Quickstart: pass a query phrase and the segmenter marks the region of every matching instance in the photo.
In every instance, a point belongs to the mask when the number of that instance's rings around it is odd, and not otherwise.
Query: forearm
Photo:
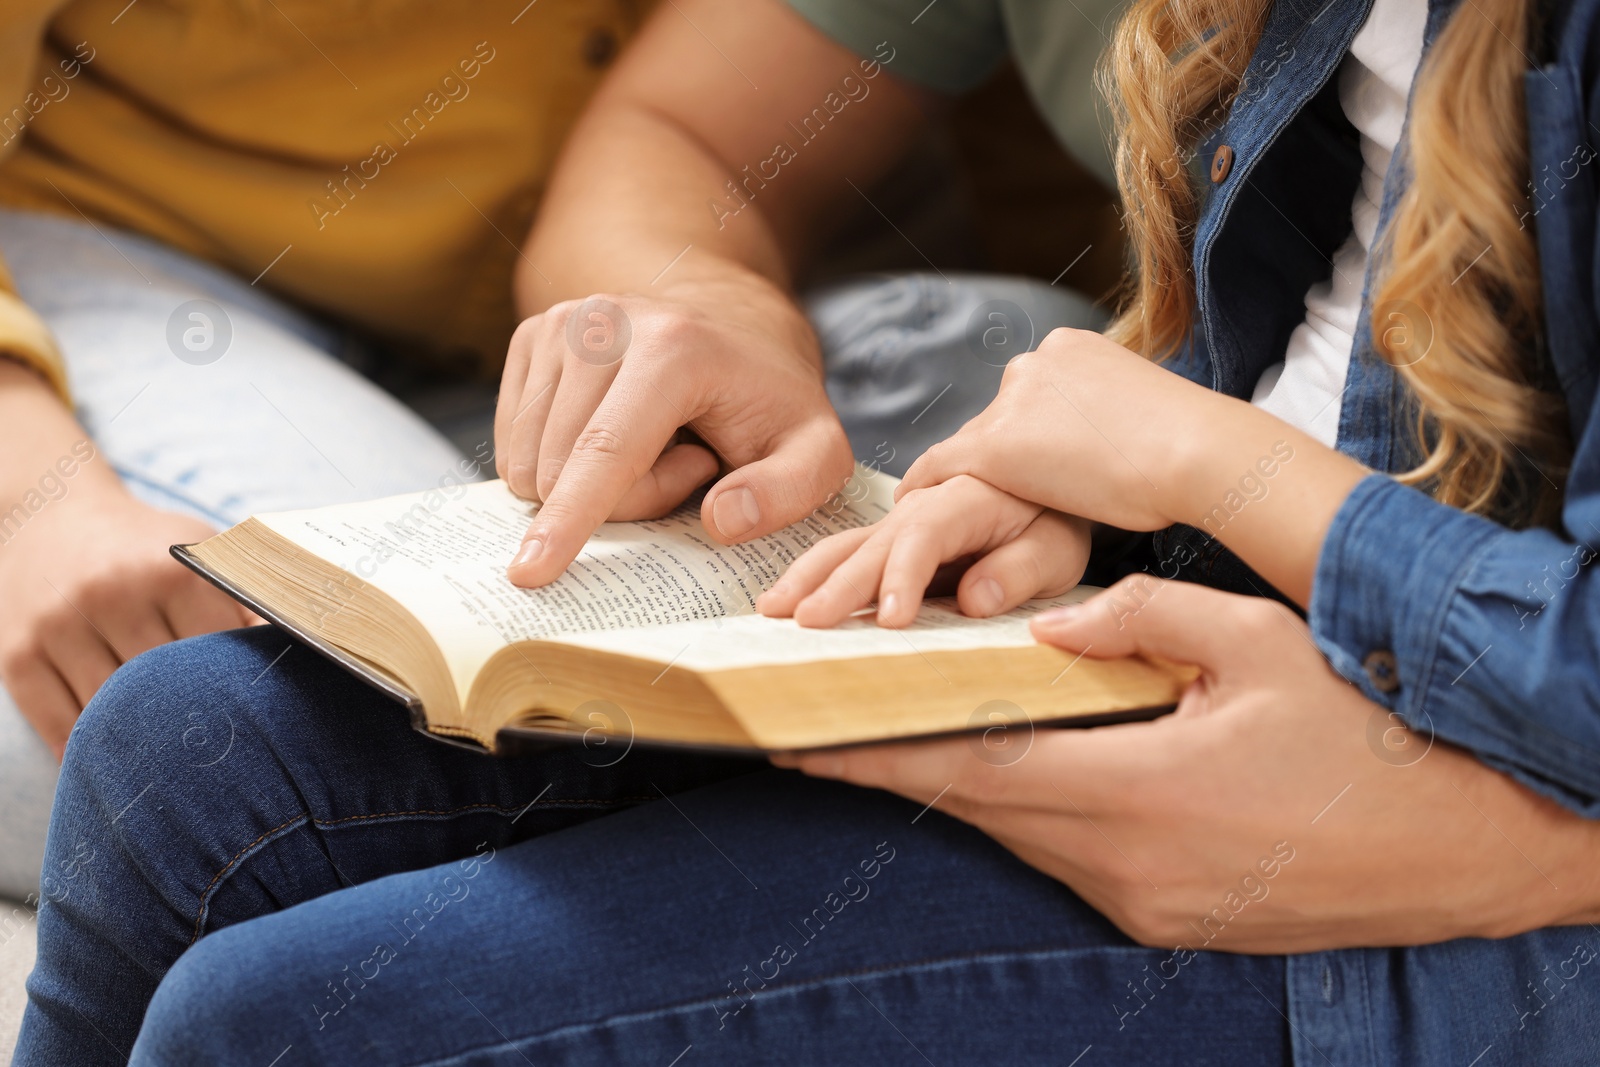
[[[29,492],[41,492],[41,478],[48,487],[70,476],[75,486],[114,491],[121,485],[109,464],[90,459],[97,456],[85,431],[40,374],[9,358],[0,357],[0,518],[16,504],[23,503]]]
[[[517,270],[516,295],[523,314],[534,314],[559,301],[604,292],[664,296],[691,291],[696,284],[741,285],[754,292],[786,293],[793,274],[858,198],[850,186],[868,187],[897,160],[920,130],[925,99],[869,59],[861,59],[825,37],[780,0],[683,0],[661,7],[594,98],[568,141]],[[810,114],[831,98],[837,109],[821,135],[799,133],[790,120]],[[758,71],[759,91],[743,74]]]
[[[1547,832],[1560,857],[1557,878],[1564,873],[1566,885],[1573,887],[1569,903],[1556,917],[1554,925],[1600,924],[1600,864],[1595,863],[1595,856],[1600,853],[1600,821],[1573,815],[1570,811],[1543,798],[1538,798],[1545,819],[1558,824],[1550,827]]]
[[[722,225],[708,204],[728,201],[726,168],[687,132],[662,116],[630,103],[602,104],[582,124],[568,145],[516,272],[516,294],[521,314],[535,314],[558,302],[602,292],[667,296],[698,284],[720,286],[745,284],[779,293],[787,289],[794,249],[785,250],[763,211],[751,210]]]
[[[1168,472],[1163,476],[1171,519],[1209,532],[1282,592],[1303,607],[1308,606],[1321,548],[1337,511],[1356,484],[1370,472],[1364,466],[1267,413],[1244,402],[1214,394],[1205,397],[1203,409],[1186,446],[1171,451]]]
[[[633,105],[600,106],[570,141],[514,279],[520,313],[534,315],[557,303],[599,293],[630,293],[717,309],[722,316],[746,316],[816,359],[816,340],[789,290],[791,262],[801,254],[796,242],[786,249],[766,215],[752,208],[723,226],[708,205],[729,179],[723,166],[686,131],[660,115]]]

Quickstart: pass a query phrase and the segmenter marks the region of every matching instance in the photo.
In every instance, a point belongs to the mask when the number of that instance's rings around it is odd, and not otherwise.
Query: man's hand
[[[917,139],[930,99],[897,77],[896,49],[888,40],[865,57],[838,45],[782,0],[676,0],[661,5],[608,75],[566,143],[519,261],[514,288],[526,320],[510,348],[495,432],[502,474],[519,493],[545,502],[509,575],[518,585],[536,586],[556,579],[601,521],[664,514],[720,469],[724,475],[706,496],[702,517],[712,538],[732,543],[779,529],[821,505],[850,475],[850,448],[825,395],[816,341],[791,293],[806,263]],[[790,125],[829,100],[826,136],[800,138]]]
[[[722,286],[700,285],[675,300],[613,294],[562,303],[524,321],[511,341],[495,422],[497,471],[517,494],[543,502],[508,573],[518,586],[540,586],[559,577],[600,522],[660,516],[673,509],[720,470],[729,471],[705,496],[701,518],[711,536],[730,544],[788,526],[820,505],[847,480],[852,466],[849,444],[825,393],[815,338],[796,306],[777,289],[755,278]]]
[[[170,545],[201,540],[213,532],[205,523],[143,505],[118,487],[90,484],[87,472],[71,484],[63,498],[48,502],[0,550],[0,680],[23,714],[60,758],[76,716],[118,666],[140,653],[177,639],[256,622],[249,612],[171,558]]]

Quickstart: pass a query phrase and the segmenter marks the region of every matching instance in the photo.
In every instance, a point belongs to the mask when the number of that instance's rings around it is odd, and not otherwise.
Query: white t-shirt
[[[1344,113],[1359,133],[1363,164],[1360,183],[1352,205],[1352,234],[1334,254],[1331,277],[1310,287],[1305,297],[1306,317],[1289,338],[1284,359],[1263,371],[1251,401],[1330,446],[1335,443],[1369,252],[1375,237],[1385,176],[1402,131],[1408,95],[1420,61],[1427,11],[1427,0],[1376,0],[1338,72],[1340,101]]]

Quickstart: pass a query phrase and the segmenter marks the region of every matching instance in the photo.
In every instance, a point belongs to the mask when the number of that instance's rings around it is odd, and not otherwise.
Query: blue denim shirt
[[[1362,482],[1338,512],[1320,557],[1309,617],[1317,642],[1340,673],[1409,724],[1474,752],[1484,761],[1586,816],[1600,817],[1600,585],[1590,564],[1600,550],[1600,428],[1594,416],[1600,335],[1593,270],[1597,247],[1591,113],[1596,86],[1595,0],[1579,0],[1554,43],[1555,60],[1526,76],[1535,199],[1530,218],[1539,239],[1550,355],[1569,408],[1576,450],[1559,529],[1513,530],[1442,505],[1379,474]],[[1276,6],[1233,112],[1212,141],[1233,149],[1233,168],[1201,208],[1194,257],[1200,319],[1197,340],[1173,368],[1231,395],[1248,396],[1265,367],[1282,358],[1289,332],[1303,319],[1305,290],[1328,275],[1330,255],[1349,233],[1349,209],[1361,166],[1354,136],[1340,114],[1333,75],[1366,15],[1371,0],[1284,0]],[[1337,446],[1378,471],[1402,470],[1415,462],[1414,408],[1396,373],[1373,350],[1370,305],[1361,314],[1344,397]],[[1406,180],[1402,153],[1396,153],[1385,187],[1379,227],[1386,223]],[[1433,0],[1426,37],[1430,42],[1455,8],[1455,0]],[[1376,309],[1380,319],[1420,315],[1419,309]]]
[[[1339,672],[1406,722],[1471,750],[1484,761],[1586,816],[1600,817],[1600,596],[1591,564],[1600,546],[1600,428],[1592,427],[1600,337],[1593,263],[1597,255],[1594,96],[1600,61],[1593,57],[1596,0],[1571,0],[1572,10],[1548,11],[1550,63],[1526,74],[1534,201],[1528,220],[1540,239],[1549,354],[1568,405],[1576,448],[1560,531],[1514,531],[1441,505],[1382,476],[1362,482],[1338,514],[1321,555],[1309,616],[1317,642]],[[1265,368],[1282,359],[1291,331],[1304,320],[1306,290],[1330,275],[1332,254],[1347,237],[1362,164],[1358,136],[1340,108],[1335,74],[1370,7],[1370,0],[1278,0],[1230,114],[1203,150],[1226,144],[1234,154],[1230,172],[1209,190],[1198,221],[1194,253],[1199,318],[1194,344],[1168,365],[1207,386],[1247,399]],[[1028,71],[1038,102],[1059,129],[1064,99],[1089,96],[1089,70],[1061,41],[1096,37],[1113,14],[1104,0],[938,0],[788,0],[805,17],[850,48],[896,55],[887,70],[938,89],[968,89],[1010,50]],[[1416,463],[1415,410],[1403,382],[1372,349],[1372,308],[1360,316],[1341,411],[1337,447],[1379,472],[1401,472]],[[1150,568],[1244,591],[1273,592],[1203,532],[1178,526],[1155,537]],[[1387,222],[1406,181],[1403,152],[1395,152],[1381,205],[1380,227]],[[1461,0],[1430,0],[1425,42],[1430,44]],[[1422,310],[1383,308],[1376,315],[1386,329]]]
[[[1570,10],[1552,13],[1551,61],[1526,75],[1534,211],[1546,305],[1546,344],[1569,409],[1576,450],[1558,529],[1511,530],[1436,502],[1380,473],[1363,480],[1336,514],[1319,561],[1308,618],[1317,642],[1340,673],[1408,724],[1470,750],[1487,764],[1588,817],[1600,817],[1600,582],[1592,565],[1600,545],[1600,422],[1595,416],[1600,346],[1595,159],[1600,0],[1577,0]],[[1231,395],[1248,397],[1264,368],[1282,358],[1290,331],[1303,319],[1305,289],[1328,275],[1332,253],[1347,235],[1361,160],[1353,132],[1339,110],[1334,74],[1368,12],[1371,0],[1278,0],[1229,120],[1207,147],[1230,146],[1233,165],[1202,206],[1193,255],[1200,313],[1196,342],[1172,364],[1176,371]],[[1350,950],[1290,956],[1288,977],[1296,1064],[1600,1064],[1600,930],[1571,926],[1500,941],[1465,940],[1411,949]],[[1373,351],[1371,306],[1363,307],[1341,410],[1337,447],[1379,471],[1401,471],[1415,462],[1413,406],[1396,373]],[[1408,178],[1399,152],[1386,180],[1379,227],[1386,223]],[[1431,45],[1457,0],[1431,0],[1425,39]],[[1202,555],[1201,533],[1169,533],[1160,552],[1169,553],[1187,537]],[[1505,862],[1531,862],[1508,839]],[[1417,310],[1385,308],[1379,321]]]

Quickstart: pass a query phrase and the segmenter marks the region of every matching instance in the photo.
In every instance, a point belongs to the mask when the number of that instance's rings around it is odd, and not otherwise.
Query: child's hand
[[[962,576],[957,592],[959,607],[968,616],[985,617],[1006,611],[1033,597],[1059,595],[1078,583],[1086,566],[1090,545],[1089,523],[1013,497],[978,479],[965,475],[902,495],[889,515],[875,525],[838,534],[820,541],[792,565],[779,582],[757,599],[757,609],[767,616],[793,616],[802,627],[831,627],[876,599],[878,624],[897,629],[915,621],[924,592],[941,566],[970,556],[980,557]]]

